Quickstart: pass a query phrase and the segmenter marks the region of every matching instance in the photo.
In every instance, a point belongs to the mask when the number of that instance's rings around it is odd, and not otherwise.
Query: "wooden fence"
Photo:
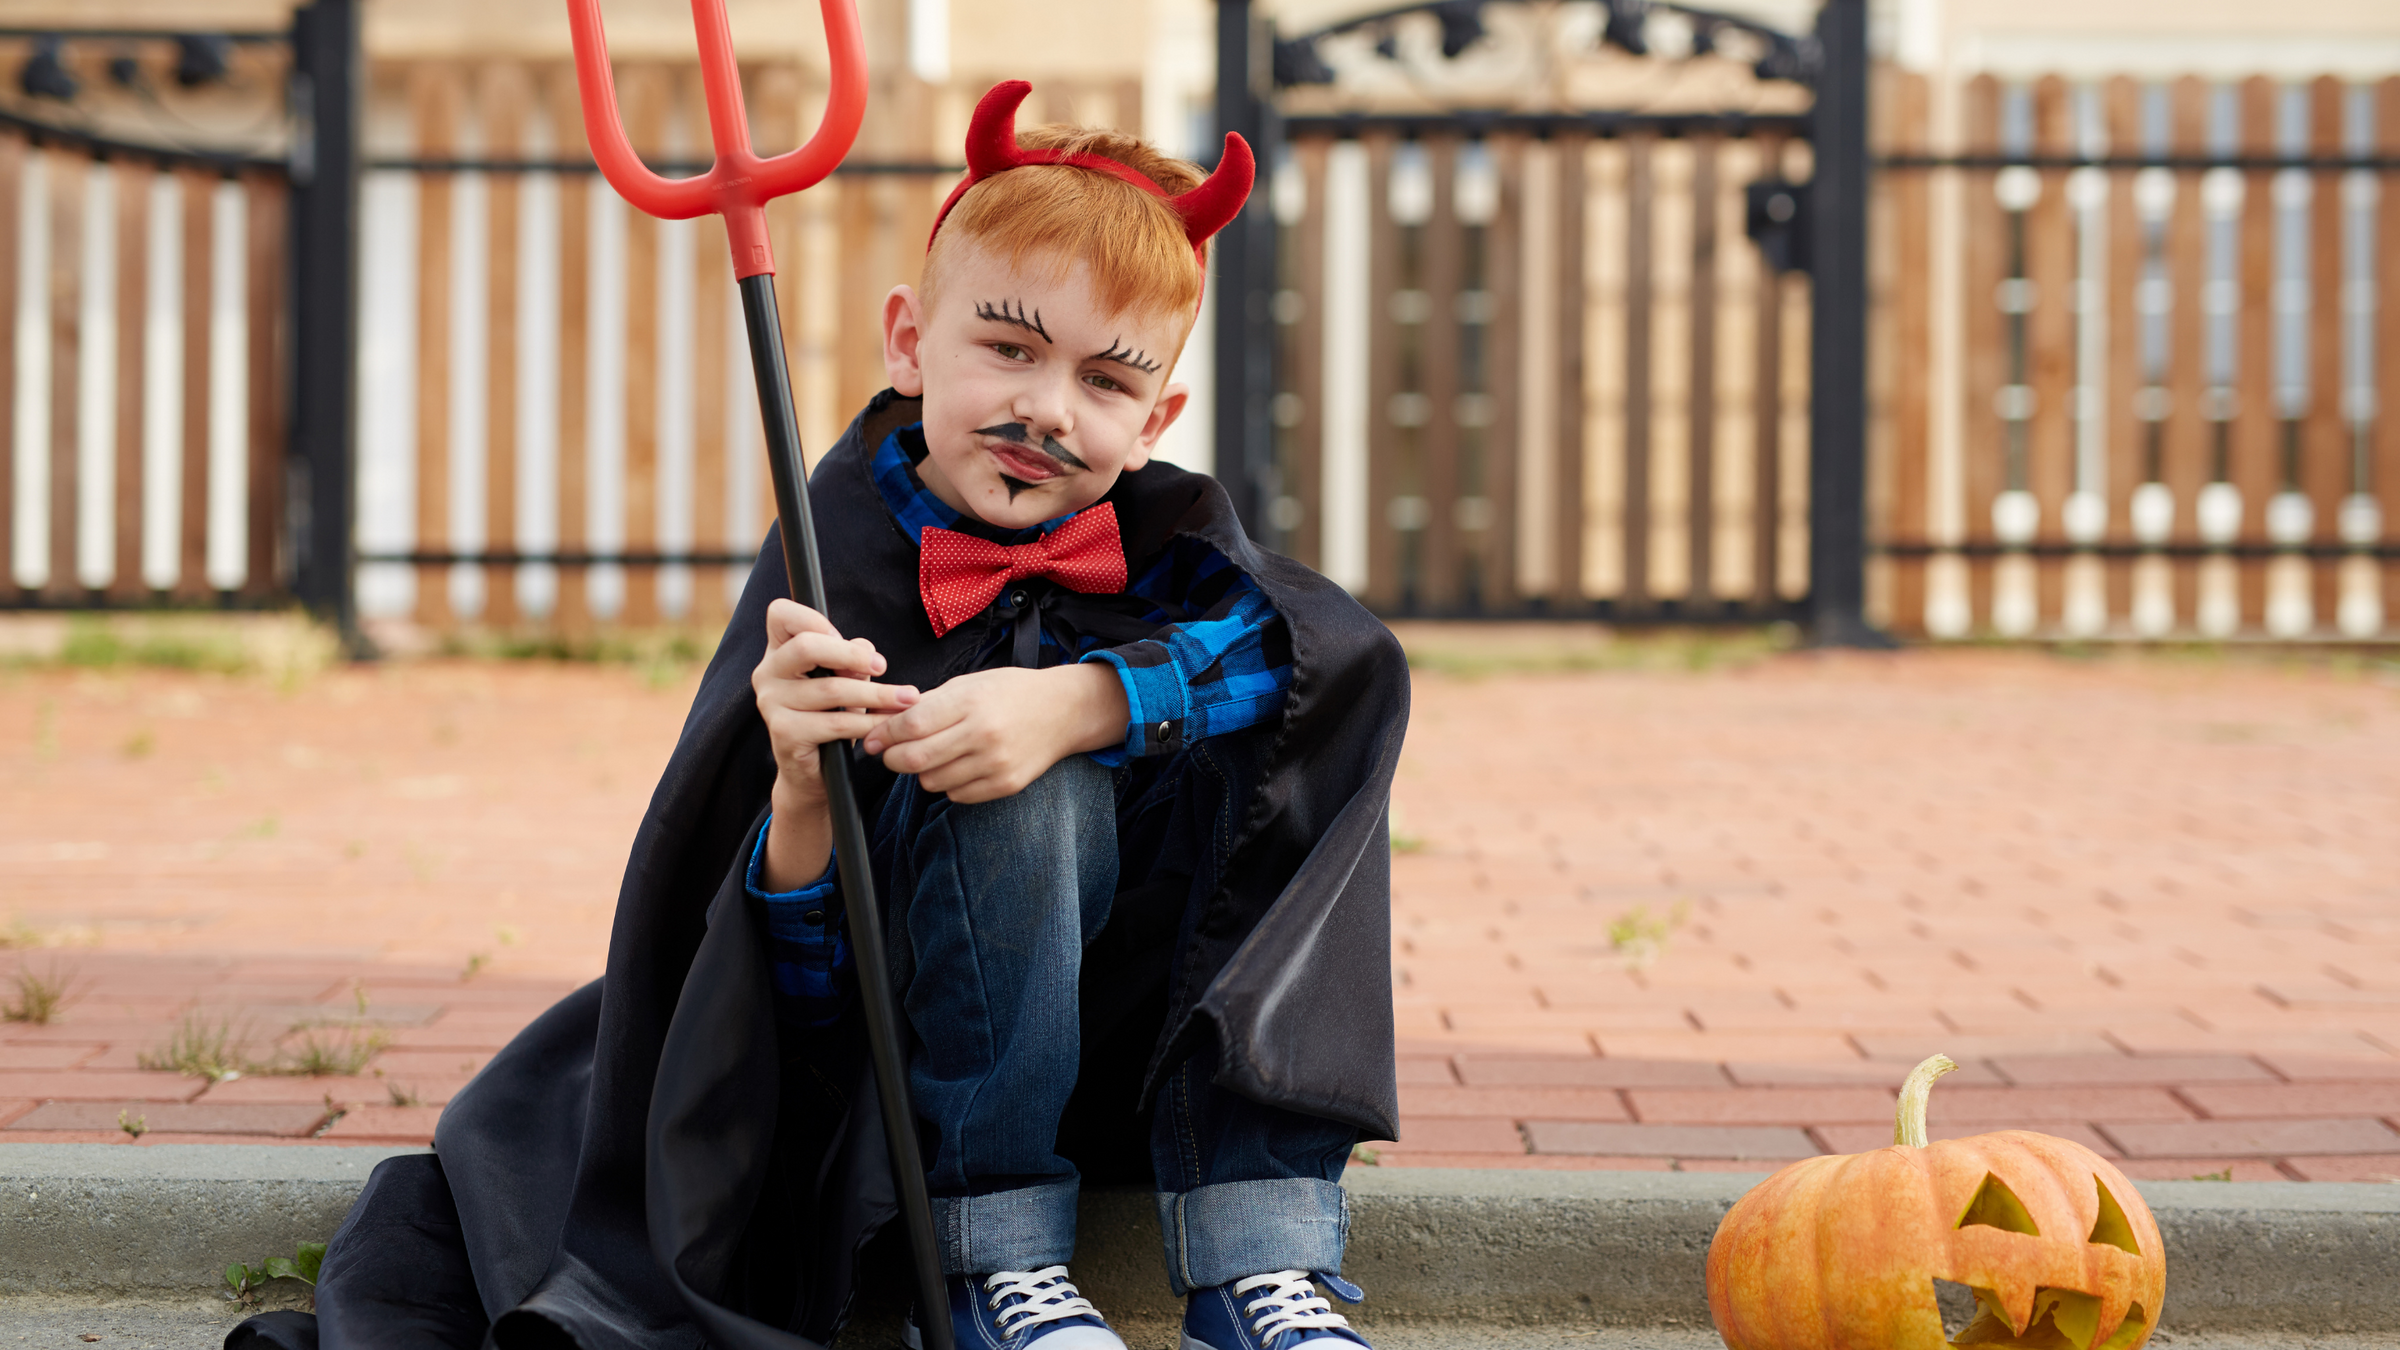
[[[1903,632],[1953,636],[2388,638],[2400,596],[2400,280],[2400,83],[2238,81],[1966,83],[1946,110],[1923,79],[1901,77],[1884,94],[1889,161],[1881,179],[1877,533],[1882,543],[1878,598],[1884,619]],[[1955,154],[1932,155],[1928,127],[1949,120],[1961,130]]]
[[[1280,429],[1283,494],[1272,510],[1288,549],[1389,613],[1602,614],[1628,618],[1761,617],[1780,613],[1807,589],[1807,288],[1804,276],[1771,272],[1744,235],[1746,184],[1805,166],[1806,150],[1784,131],[1740,136],[1697,118],[1661,124],[1635,119],[1614,135],[1581,126],[1472,136],[1456,123],[1364,131],[1302,122],[1274,197],[1282,234]]]
[[[2400,273],[2400,82],[1971,82],[1949,87],[1887,71],[1878,92],[1870,611],[1898,632],[1936,636],[2386,638],[2400,600]],[[1808,177],[1808,147],[1790,119],[1298,117],[1267,186],[1278,225],[1278,488],[1264,525],[1274,541],[1389,612],[1705,619],[1782,616],[1808,592],[1808,277],[1770,270],[1744,232],[1751,183]],[[363,612],[445,628],[716,622],[769,515],[739,316],[714,220],[665,225],[625,209],[587,167],[570,70],[494,60],[381,66],[372,72],[362,294],[358,582]],[[284,182],[277,171],[173,171],[0,135],[0,385],[0,546],[18,605],[270,598],[282,588]],[[932,212],[953,181],[917,150],[880,165],[863,152],[830,183],[770,212],[804,443],[821,451],[882,379],[876,307],[890,284],[913,279]],[[620,79],[631,135],[657,163],[705,155],[696,79],[687,67],[628,65]],[[759,142],[788,145],[813,123],[818,92],[797,66],[746,70]],[[1057,85],[1037,116],[1133,122],[1139,87]],[[964,97],[927,101],[912,145],[955,145]]]
[[[283,558],[286,185],[280,170],[163,169],[139,156],[102,157],[75,142],[43,144],[0,131],[0,374],[0,426],[8,451],[0,484],[0,602],[18,607],[264,601],[286,593]]]

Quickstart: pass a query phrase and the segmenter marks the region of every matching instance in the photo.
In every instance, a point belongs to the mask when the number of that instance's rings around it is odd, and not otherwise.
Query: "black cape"
[[[491,1061],[442,1113],[434,1151],[381,1164],[326,1253],[315,1314],[267,1313],[236,1328],[227,1345],[360,1347],[806,1347],[827,1340],[846,1318],[866,1243],[896,1212],[880,1121],[856,1017],[815,1033],[778,1026],[763,917],[742,882],[775,772],[749,678],[763,653],[766,604],[788,593],[779,540],[770,532],[640,826],[623,879],[605,975],[549,1009]],[[1112,491],[1133,576],[1179,534],[1199,536],[1257,582],[1289,627],[1294,677],[1281,719],[1198,743],[1172,817],[1134,830],[1119,897],[1084,966],[1084,1062],[1059,1145],[1091,1182],[1147,1182],[1147,1083],[1197,1049],[1215,1048],[1217,1083],[1257,1100],[1349,1123],[1371,1139],[1395,1135],[1397,1100],[1389,971],[1388,794],[1408,716],[1407,668],[1391,633],[1334,583],[1248,539],[1216,481],[1159,462],[1122,475]],[[889,431],[918,419],[918,403],[887,391],[873,400],[811,475],[811,497],[837,625],[887,655],[887,680],[932,688],[994,646],[999,619],[982,615],[936,640],[916,594],[917,556],[868,476],[874,450]],[[871,762],[858,772],[869,811],[892,780]]]

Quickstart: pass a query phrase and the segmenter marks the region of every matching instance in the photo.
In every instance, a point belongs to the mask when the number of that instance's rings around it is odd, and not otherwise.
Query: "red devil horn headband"
[[[1227,133],[1219,166],[1200,184],[1181,195],[1172,195],[1144,174],[1116,160],[1101,155],[1021,148],[1015,140],[1015,113],[1033,87],[1027,81],[1013,80],[997,84],[979,102],[971,119],[965,145],[968,174],[943,203],[928,241],[928,249],[955,204],[974,185],[1008,169],[1037,164],[1063,164],[1108,174],[1159,197],[1177,213],[1195,250],[1237,216],[1250,195],[1256,173],[1251,149],[1239,134]]]

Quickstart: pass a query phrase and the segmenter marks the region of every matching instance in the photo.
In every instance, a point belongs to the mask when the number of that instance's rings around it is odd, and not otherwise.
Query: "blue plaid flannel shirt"
[[[1180,535],[1141,576],[1131,579],[1126,593],[1154,602],[1148,621],[1166,626],[1153,638],[1111,648],[1088,636],[1069,654],[1045,630],[1040,641],[1054,659],[1106,663],[1117,673],[1127,701],[1129,725],[1122,744],[1090,754],[1112,768],[1137,757],[1169,754],[1194,740],[1247,728],[1280,711],[1292,681],[1288,629],[1255,583],[1207,543]],[[806,1026],[825,1026],[841,1012],[850,957],[841,926],[834,868],[799,891],[766,893],[759,878],[766,833],[762,828],[745,876],[749,891],[766,904],[776,986],[785,1017]],[[1062,525],[1065,515],[1022,531],[1003,531],[964,518],[925,487],[914,466],[925,452],[920,423],[890,433],[877,450],[870,470],[877,489],[905,533],[918,538],[928,526],[970,533],[1004,544],[1022,543]],[[1167,626],[1170,603],[1197,617]]]

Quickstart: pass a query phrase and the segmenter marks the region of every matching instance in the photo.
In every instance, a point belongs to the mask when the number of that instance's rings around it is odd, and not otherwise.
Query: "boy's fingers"
[[[893,718],[877,734],[868,737],[866,753],[879,754],[894,746],[919,741],[957,725],[964,719],[965,711],[957,699],[943,696],[938,689],[934,695],[925,698],[900,716]]]
[[[787,598],[772,600],[766,615],[769,647],[779,646],[796,633],[810,632],[839,635],[829,620],[821,613]]]
[[[921,781],[928,773],[936,773],[968,753],[971,748],[967,727],[954,723],[922,737],[909,739],[880,752],[887,767],[896,772],[920,775]],[[913,711],[886,724],[886,735],[890,725],[905,721]],[[867,743],[871,748],[882,738],[878,735],[869,737]],[[867,753],[879,753],[872,748]]]
[[[887,664],[864,640],[845,641],[826,632],[808,631],[800,633],[768,653],[765,662],[768,672],[778,678],[791,679],[801,678],[816,670],[829,670],[864,678],[881,674]]]
[[[782,682],[774,698],[783,706],[806,711],[829,711],[837,709],[859,708],[882,713],[892,713],[908,708],[918,696],[912,687],[887,685],[853,678],[827,677],[816,679],[796,679]]]
[[[770,732],[776,742],[788,745],[813,745],[859,739],[882,719],[877,713],[812,712],[795,709],[782,709],[769,720]]]

